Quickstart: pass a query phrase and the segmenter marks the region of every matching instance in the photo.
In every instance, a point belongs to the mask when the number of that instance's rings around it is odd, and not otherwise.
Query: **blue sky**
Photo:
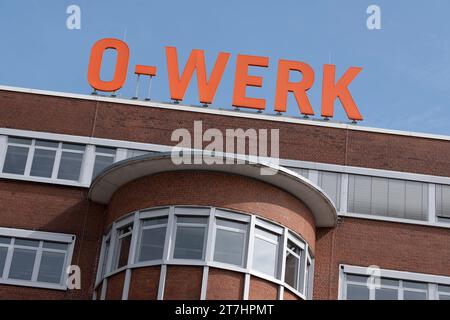
[[[404,0],[388,1],[375,0],[313,1],[288,0],[282,1],[257,0],[253,1],[231,0],[223,1],[172,1],[40,0],[1,0],[0,5],[0,35],[2,42],[0,54],[0,84],[4,85],[89,94],[91,90],[86,78],[90,49],[94,42],[105,37],[115,37],[126,41],[130,48],[130,64],[127,82],[119,93],[123,97],[132,97],[136,79],[133,73],[135,63],[158,66],[158,76],[153,80],[152,99],[159,101],[170,101],[164,46],[177,46],[181,65],[186,61],[191,49],[205,49],[208,73],[220,51],[231,52],[231,57],[215,98],[214,107],[231,108],[235,61],[237,53],[266,56],[270,59],[268,69],[252,68],[251,74],[264,76],[263,89],[247,89],[248,95],[267,99],[267,113],[272,113],[278,59],[298,60],[310,64],[315,72],[315,83],[309,94],[316,115],[320,115],[322,70],[324,64],[331,62],[336,65],[338,77],[350,66],[358,66],[364,69],[350,85],[350,90],[365,119],[361,125],[450,135],[450,22],[448,16],[450,1],[442,0],[413,2]],[[381,7],[381,30],[368,30],[366,26],[367,8],[371,3]],[[81,30],[66,29],[67,8],[71,3],[81,7]],[[183,103],[198,104],[196,84],[193,80]],[[104,67],[104,78],[111,76],[113,55],[106,55]],[[288,114],[295,116],[300,114],[292,96],[288,101]],[[340,104],[335,102],[336,120],[347,121]]]

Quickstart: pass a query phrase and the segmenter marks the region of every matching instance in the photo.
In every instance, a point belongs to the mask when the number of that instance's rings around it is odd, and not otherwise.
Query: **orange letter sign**
[[[184,96],[189,83],[193,75],[194,69],[196,69],[200,103],[212,103],[214,97],[222,76],[230,55],[229,53],[219,53],[219,54],[212,72],[210,78],[209,82],[207,81],[205,64],[204,51],[196,49],[192,50],[180,79],[179,72],[177,53],[177,49],[174,47],[166,47],[166,53],[170,91],[171,98],[174,100],[182,100]]]
[[[248,66],[268,67],[269,59],[266,57],[253,56],[245,55],[238,55],[237,60],[235,78],[232,106],[239,107],[252,108],[261,110],[265,109],[265,105],[266,103],[265,99],[256,98],[252,98],[246,97],[246,87],[249,86],[258,87],[262,87],[262,77],[256,76],[252,76],[248,75]]]
[[[333,117],[334,109],[334,101],[338,96],[344,109],[349,119],[354,120],[361,120],[363,119],[347,87],[350,83],[358,74],[363,69],[359,67],[350,67],[335,85],[334,83],[335,79],[335,65],[324,65],[322,91],[322,117]]]
[[[115,91],[121,88],[125,82],[127,73],[129,58],[129,49],[126,43],[120,40],[112,38],[105,38],[96,42],[92,48],[91,53],[88,70],[88,81],[94,89],[107,92]],[[106,49],[115,49],[117,52],[117,58],[115,68],[114,78],[110,81],[104,81],[100,79],[100,74],[102,63],[103,54]]]
[[[280,60],[278,66],[278,71],[276,89],[275,106],[275,110],[279,112],[286,112],[286,109],[288,92],[292,92],[295,97],[301,113],[308,115],[314,115],[314,112],[307,96],[306,91],[310,89],[314,81],[314,70],[307,64],[302,62],[285,60]],[[293,70],[302,73],[302,80],[299,82],[289,82],[289,73]]]

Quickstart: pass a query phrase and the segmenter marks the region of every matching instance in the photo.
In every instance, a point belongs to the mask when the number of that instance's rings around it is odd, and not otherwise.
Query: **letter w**
[[[204,53],[204,51],[196,49],[192,50],[180,79],[177,53],[177,49],[174,47],[166,47],[166,54],[168,73],[170,91],[171,99],[176,100],[183,100],[186,90],[194,72],[196,70],[199,95],[199,99],[201,103],[210,104],[213,100],[222,76],[228,61],[230,54],[221,52],[219,54],[209,80],[207,80]]]

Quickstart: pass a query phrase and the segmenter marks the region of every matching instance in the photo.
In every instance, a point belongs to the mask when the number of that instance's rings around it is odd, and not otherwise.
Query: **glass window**
[[[242,266],[244,265],[245,251],[247,228],[248,224],[244,223],[231,221],[217,217],[216,222],[216,233],[214,255],[214,261],[222,262]]]
[[[11,240],[11,238],[10,237],[0,236],[0,244],[10,244]]]
[[[398,289],[382,288],[378,289],[375,289],[375,300],[397,300],[398,298]]]
[[[295,289],[300,291],[299,288],[299,276],[302,276],[298,273],[300,272],[301,256],[301,249],[295,244],[292,241],[288,240],[286,253],[285,272],[285,282]]]
[[[43,282],[54,283],[58,284],[61,282],[61,278],[64,266],[65,258],[65,253],[57,252],[43,251],[41,259],[39,271],[37,280]]]
[[[24,174],[29,151],[29,147],[16,146],[8,145],[7,151],[3,169],[3,173],[20,174]]]
[[[4,267],[6,261],[6,257],[8,252],[8,247],[6,247],[0,246],[0,278],[1,278],[3,273]]]
[[[34,263],[36,255],[36,250],[29,249],[15,248],[13,254],[12,260],[9,272],[9,278],[12,279],[27,280],[31,280],[33,272],[34,267]]]
[[[102,278],[106,273],[106,268],[108,260],[108,258],[110,247],[110,239],[109,239],[105,241],[105,249],[102,264],[101,274]]]
[[[383,178],[349,174],[349,185],[348,208],[349,212],[410,219],[423,220],[427,220],[428,200],[428,186],[426,183],[396,179]]]
[[[427,298],[427,292],[414,291],[404,290],[403,295],[403,299],[406,300],[426,300]]]
[[[436,184],[435,189],[436,187],[436,215],[441,218],[445,218],[450,219],[450,186],[446,185],[442,185]]]
[[[253,254],[253,268],[261,272],[274,277],[278,277],[278,259],[279,235],[273,233],[265,230],[259,227],[256,227],[255,230],[254,249]]]
[[[450,300],[450,285],[439,285],[438,288],[439,296],[439,300]]]
[[[117,269],[127,265],[128,261],[129,254],[132,235],[132,229],[133,231],[132,225],[128,225],[118,230],[118,236],[116,249],[114,263],[115,269]]]
[[[57,179],[61,179],[78,181],[80,177],[81,167],[84,154],[85,145],[76,145],[63,143],[63,150],[61,154],[61,157]],[[74,149],[76,151],[70,151]]]
[[[168,217],[159,217],[155,218],[147,219],[142,222],[142,230],[139,248],[138,262],[162,259],[163,255],[167,226]]]
[[[204,252],[208,217],[186,217],[178,216],[177,218],[175,246],[173,257],[177,259],[195,259],[200,260],[204,258]]]
[[[348,284],[347,285],[347,300],[369,300],[369,289],[366,285]]]
[[[36,148],[34,152],[30,175],[33,176],[45,177],[50,178],[52,175],[54,163],[55,162],[56,150],[40,149]]]
[[[95,177],[105,168],[114,163],[116,151],[117,150],[113,148],[101,147],[96,146],[95,149],[95,153],[96,153],[94,166],[93,173],[93,177]]]
[[[324,171],[319,171],[318,178],[318,184],[321,189],[329,196],[335,205],[339,211],[340,205],[340,198],[341,180],[341,176],[339,173]]]

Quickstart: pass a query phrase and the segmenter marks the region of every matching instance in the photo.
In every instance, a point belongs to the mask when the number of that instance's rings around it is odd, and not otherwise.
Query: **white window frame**
[[[427,285],[427,300],[438,300],[439,298],[438,285],[450,285],[450,276],[442,276],[429,274],[383,269],[377,269],[377,275],[382,278],[390,278],[395,280],[399,280],[399,286],[397,287],[385,285],[382,285],[382,288],[394,288],[398,289],[398,300],[403,300],[404,291],[424,292],[423,289],[408,288],[404,286],[403,281],[421,282]],[[349,274],[354,275],[369,276],[374,273],[372,268],[341,264],[339,267],[339,284],[338,293],[339,291],[338,300],[345,300],[347,296],[346,292],[348,283],[361,285],[361,282],[346,281],[346,275]],[[375,288],[371,287],[369,290],[369,300],[375,300]]]
[[[130,269],[146,266],[161,265],[161,276],[164,280],[167,265],[188,265],[208,267],[215,267],[243,273],[245,278],[244,293],[244,299],[248,299],[249,281],[251,275],[267,280],[280,286],[279,295],[282,298],[284,288],[288,289],[301,298],[306,299],[312,297],[312,281],[314,277],[314,270],[310,270],[309,279],[306,279],[306,268],[304,268],[304,288],[302,293],[284,283],[284,266],[283,262],[287,239],[287,232],[291,233],[295,241],[303,243],[303,250],[309,253],[309,247],[306,241],[296,233],[269,220],[246,213],[221,208],[200,206],[176,206],[153,207],[130,213],[119,221],[113,222],[110,229],[103,238],[96,281],[95,290],[102,284],[101,300],[105,298],[107,283],[109,277],[126,269],[126,281],[129,285]],[[215,242],[216,217],[244,223],[248,223],[244,259],[244,267],[226,263],[214,261],[213,257]],[[203,255],[203,260],[189,259],[174,259],[173,255],[176,235],[176,215],[187,216],[206,217],[208,222],[200,225],[206,228]],[[256,226],[279,235],[279,242],[277,248],[277,271],[281,278],[276,278],[255,270],[252,266],[253,249]],[[137,262],[137,255],[139,251],[142,224],[145,219],[163,217],[168,217],[163,255],[163,259]],[[113,262],[113,254],[105,255],[105,241],[110,240],[110,247],[109,252],[115,252],[118,241],[117,233],[120,228],[133,222],[133,230],[128,265],[112,271],[111,266]],[[314,266],[314,261],[311,255],[304,254],[304,263],[309,260]],[[101,274],[102,264],[107,258],[105,275]],[[310,292],[305,292],[306,281],[309,281]],[[125,287],[122,296],[125,300],[128,294]],[[202,283],[202,288],[206,288],[208,282]],[[163,297],[163,289],[157,297]],[[204,282],[208,279],[204,277]]]
[[[0,236],[11,237],[12,239],[9,245],[2,244],[3,247],[8,247],[8,251],[3,272],[0,278],[0,284],[42,288],[60,290],[67,290],[67,280],[68,276],[67,269],[71,263],[76,239],[75,235],[64,234],[20,229],[6,228],[0,227]],[[42,254],[43,251],[58,252],[65,253],[65,259],[62,272],[60,284],[41,282],[37,281]],[[10,270],[13,254],[15,248],[21,248],[25,249],[36,250],[36,254],[34,262],[33,272],[31,280],[27,280],[9,279],[8,277]],[[35,247],[19,246],[14,244],[16,238],[21,238],[39,241],[39,246]],[[43,241],[67,243],[67,250],[43,248]]]

